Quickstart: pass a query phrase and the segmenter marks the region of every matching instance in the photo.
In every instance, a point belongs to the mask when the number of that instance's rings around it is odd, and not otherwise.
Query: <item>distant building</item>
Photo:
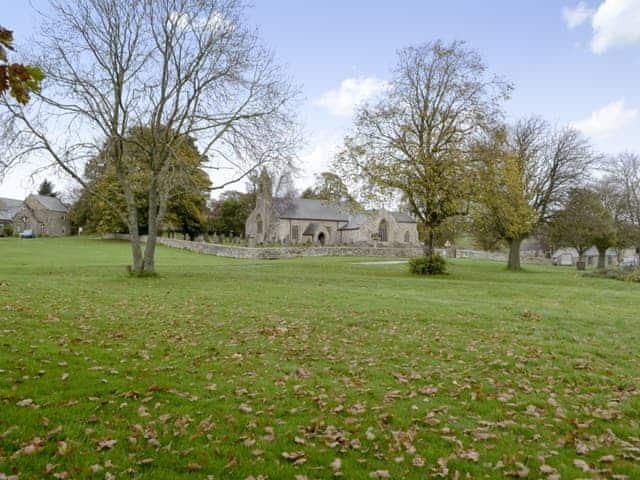
[[[23,200],[18,200],[6,198],[0,198],[0,236],[3,236],[5,230],[5,226],[9,225],[13,226],[14,220],[18,211],[22,208],[23,204]]]
[[[61,236],[70,234],[71,227],[69,217],[69,208],[56,197],[37,195],[30,195],[23,201],[0,198],[0,226],[3,230],[5,224],[12,224],[15,235],[31,229],[37,236]]]
[[[346,203],[339,203],[321,200],[294,198],[273,198],[270,178],[263,174],[256,201],[256,207],[246,221],[245,230],[246,236],[254,239],[258,243],[272,243],[279,242],[293,244],[313,243],[319,245],[335,245],[361,243],[404,244],[418,244],[417,222],[408,214],[388,211],[383,209],[366,211],[359,210]]]

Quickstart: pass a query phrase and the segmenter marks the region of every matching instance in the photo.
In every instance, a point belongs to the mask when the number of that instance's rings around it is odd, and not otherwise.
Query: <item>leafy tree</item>
[[[53,183],[52,183],[46,179],[40,184],[40,185],[38,189],[38,195],[57,197],[58,193],[56,192],[55,192]]]
[[[306,189],[301,196],[306,199],[315,199],[329,201],[339,203],[346,203],[358,207],[358,203],[350,193],[342,178],[337,174],[330,172],[323,172],[315,175],[315,182],[313,186]]]
[[[615,224],[611,215],[595,191],[582,188],[571,190],[565,209],[555,212],[549,225],[549,234],[554,243],[572,247],[577,250],[580,262],[579,269],[583,266],[585,252],[591,247],[595,245],[599,252],[598,265],[599,270],[606,268],[606,251],[614,244],[616,236]]]
[[[193,238],[204,230],[206,223],[206,201],[211,184],[208,175],[202,168],[204,160],[196,147],[193,139],[183,136],[177,138],[172,147],[172,151],[176,158],[169,168],[176,169],[172,176],[180,185],[172,189],[174,193],[169,200],[162,229],[182,232]],[[86,231],[109,232],[128,232],[129,225],[119,216],[118,209],[126,208],[125,195],[112,162],[105,161],[106,151],[102,153],[88,163],[85,169],[85,178],[88,188],[83,191],[73,206],[71,214],[72,221],[75,226],[82,226]],[[135,127],[127,137],[127,147],[124,160],[134,166],[127,181],[131,185],[137,208],[138,228],[141,234],[148,233],[148,185],[152,176],[144,154],[147,147],[153,140],[152,131],[146,127]],[[100,197],[93,196],[92,191],[100,191]]]
[[[477,52],[469,49],[461,41],[447,44],[438,41],[401,50],[390,87],[375,104],[364,105],[358,113],[354,133],[345,139],[345,145],[337,160],[339,171],[350,174],[363,190],[373,195],[393,194],[404,197],[412,212],[425,229],[424,251],[426,256],[432,256],[436,230],[448,218],[466,214],[475,181],[469,149],[474,137],[501,115],[501,103],[510,93],[510,85],[487,74],[487,68]]]
[[[41,69],[35,66],[8,62],[7,51],[14,51],[13,40],[13,32],[0,26],[0,96],[8,92],[19,104],[26,104],[30,99],[30,92],[39,92],[44,75]]]
[[[522,158],[509,149],[506,142],[507,132],[504,127],[494,131],[486,142],[476,146],[475,153],[480,161],[479,176],[479,188],[477,200],[472,210],[473,226],[481,245],[490,250],[495,248],[500,241],[506,241],[511,245],[517,242],[517,249],[510,249],[510,264],[519,267],[519,240],[531,233],[535,226],[537,218],[535,210],[530,205],[531,198],[526,186],[526,176],[525,165]],[[517,252],[518,258],[511,258]]]
[[[506,241],[509,246],[508,269],[515,271],[520,270],[520,250],[522,242],[533,233],[540,230],[550,219],[554,211],[562,208],[570,191],[584,184],[589,177],[591,167],[599,158],[593,152],[587,139],[573,128],[554,129],[545,121],[533,117],[521,120],[513,126],[492,131],[474,150],[481,167],[481,179],[478,183],[479,198],[482,205],[476,211],[476,229],[486,238],[494,238]]]
[[[208,228],[210,232],[227,235],[240,236],[244,235],[246,220],[255,206],[256,197],[255,193],[245,193],[234,191],[229,191],[222,194],[219,200],[214,203],[209,221]]]

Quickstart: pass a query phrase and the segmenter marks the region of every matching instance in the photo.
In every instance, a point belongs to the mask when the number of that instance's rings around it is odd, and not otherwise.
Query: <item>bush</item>
[[[2,231],[4,236],[9,237],[13,236],[14,230],[13,232],[13,228],[11,224],[5,224]]]
[[[446,273],[446,263],[444,258],[436,254],[431,254],[433,255],[414,258],[409,261],[409,268],[411,273],[419,275],[437,275]]]

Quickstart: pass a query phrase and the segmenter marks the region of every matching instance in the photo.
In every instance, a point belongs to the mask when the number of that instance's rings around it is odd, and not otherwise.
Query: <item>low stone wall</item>
[[[162,237],[157,237],[157,243],[169,247],[183,249],[199,253],[215,255],[224,257],[258,259],[277,259],[310,256],[351,256],[374,257],[401,257],[405,258],[422,255],[422,248],[417,246],[403,247],[344,246],[326,247],[319,246],[259,247],[254,248],[230,245],[226,245],[189,241],[178,239]],[[103,239],[129,240],[129,234],[105,234]],[[141,241],[146,242],[146,236],[141,236]]]
[[[169,247],[187,250],[199,253],[226,257],[248,259],[278,259],[299,257],[342,256],[367,257],[393,257],[408,258],[423,255],[422,246],[394,247],[381,247],[357,245],[333,246],[311,246],[255,247],[257,248],[189,241],[174,238],[158,237],[157,243]],[[456,258],[466,258],[507,262],[507,257],[506,253],[458,249],[456,253]],[[522,263],[550,264],[550,260],[543,257],[535,256],[524,252],[520,255]],[[104,239],[129,240],[129,234],[105,234]],[[444,250],[437,250],[440,255],[447,256],[448,252]],[[147,237],[142,236],[140,241],[145,242]]]
[[[463,249],[458,249],[456,252],[456,258],[464,258],[495,261],[507,262],[508,258],[508,254],[507,253],[492,251],[483,251]],[[534,264],[551,264],[551,260],[543,256],[528,252],[521,252],[521,263]]]

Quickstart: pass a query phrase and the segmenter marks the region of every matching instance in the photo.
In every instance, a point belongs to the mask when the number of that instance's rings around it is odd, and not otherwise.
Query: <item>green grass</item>
[[[530,478],[547,478],[539,470],[555,469],[562,478],[613,478],[614,473],[640,479],[640,285],[581,276],[571,269],[531,266],[524,273],[508,274],[500,263],[453,261],[449,275],[437,278],[409,277],[406,265],[358,265],[355,258],[311,258],[276,261],[232,260],[162,248],[158,250],[159,278],[131,278],[124,268],[130,261],[127,243],[68,238],[25,241],[0,238],[0,472],[26,479],[56,474],[61,478],[139,478],[332,478],[337,458],[344,478],[370,478],[370,472],[388,471],[391,478],[430,478],[438,472],[447,478],[502,478],[527,468]],[[282,453],[302,452],[298,464]]]

